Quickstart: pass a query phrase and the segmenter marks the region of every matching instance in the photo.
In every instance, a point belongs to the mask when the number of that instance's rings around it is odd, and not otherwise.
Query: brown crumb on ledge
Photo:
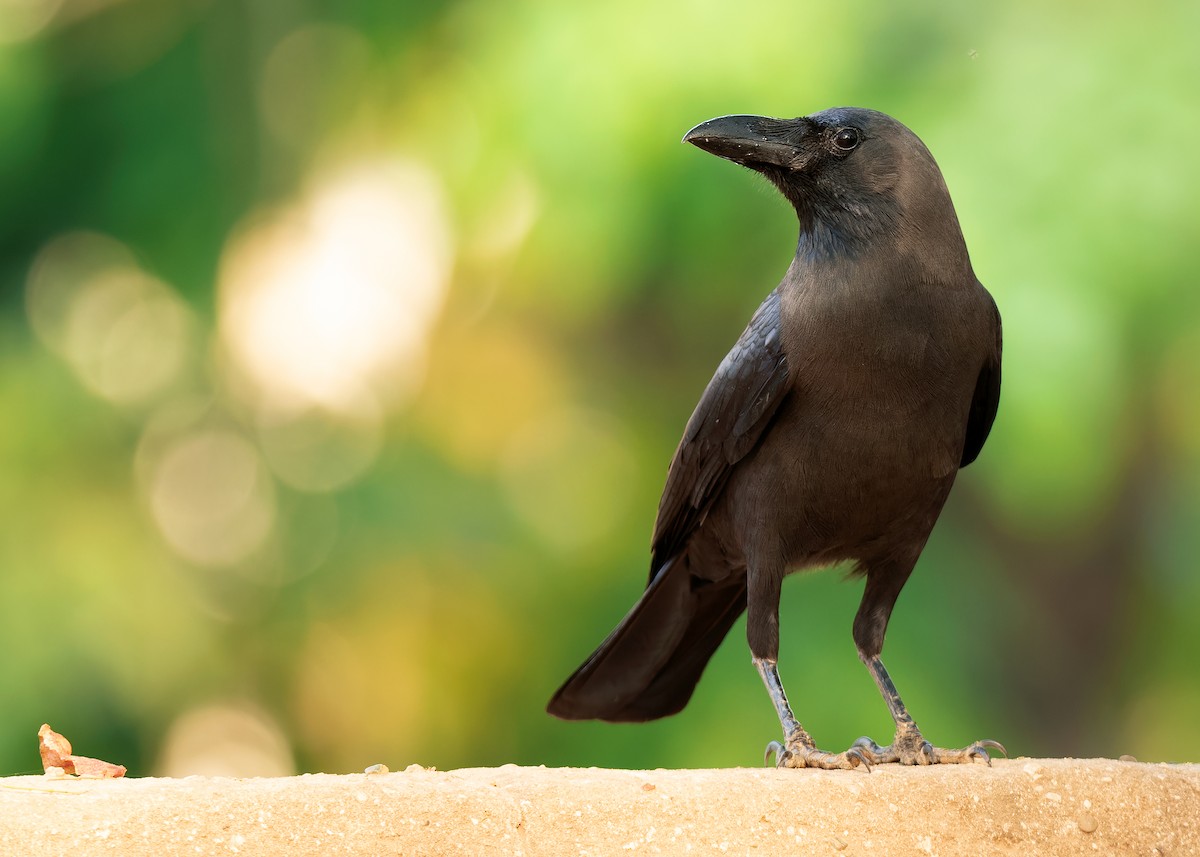
[[[39,730],[39,750],[45,774],[51,776],[75,775],[90,778],[118,778],[124,776],[127,769],[123,766],[92,758],[73,755],[70,742],[62,735],[56,732],[47,724],[43,724]]]

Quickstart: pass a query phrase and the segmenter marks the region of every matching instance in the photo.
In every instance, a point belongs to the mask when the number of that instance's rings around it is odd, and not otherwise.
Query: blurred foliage
[[[929,143],[949,182],[975,263],[1006,319],[1005,384],[999,420],[979,463],[965,472],[892,621],[887,662],[926,735],[947,746],[995,736],[1017,753],[1196,759],[1180,741],[1200,716],[1194,653],[1200,645],[1200,396],[1200,261],[1195,253],[1200,5],[1037,3],[658,3],[239,3],[232,0],[11,0],[0,5],[0,292],[0,688],[0,772],[35,771],[37,726],[47,720],[86,753],[127,763],[132,773],[351,771],[369,765],[754,765],[778,723],[751,667],[739,623],[682,715],[640,726],[559,723],[542,713],[547,697],[631,605],[643,584],[657,495],[680,430],[712,370],[787,265],[796,227],[786,206],[761,180],[677,143],[691,125],[722,112],[795,115],[846,103],[899,116]],[[884,740],[891,724],[849,638],[860,587],[826,571],[788,581],[781,670],[800,718],[825,747],[838,750],[865,732]]]

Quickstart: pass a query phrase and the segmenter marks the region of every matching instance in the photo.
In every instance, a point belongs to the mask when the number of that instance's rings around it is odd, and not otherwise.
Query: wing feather
[[[670,466],[657,517],[652,543],[651,580],[670,559],[681,551],[723,489],[734,466],[755,447],[790,388],[789,371],[781,342],[780,294],[778,288],[766,298],[709,383],[687,425]]]
[[[992,300],[991,307],[995,339],[994,349],[985,362],[978,377],[969,412],[965,442],[960,467],[965,467],[974,461],[981,451],[988,436],[997,413],[1000,395],[1001,377],[1002,330],[998,310]]]

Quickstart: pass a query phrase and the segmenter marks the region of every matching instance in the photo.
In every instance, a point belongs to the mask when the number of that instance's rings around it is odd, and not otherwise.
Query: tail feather
[[[733,575],[715,583],[691,575],[685,558],[677,558],[658,574],[629,613],[600,646],[554,695],[548,706],[549,713],[564,719],[598,719],[614,722],[641,722],[677,713],[687,704],[709,660],[746,606],[745,576]]]

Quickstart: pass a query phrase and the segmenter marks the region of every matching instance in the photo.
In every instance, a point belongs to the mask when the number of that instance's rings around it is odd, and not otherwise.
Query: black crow
[[[950,751],[930,745],[909,715],[879,657],[891,611],[933,528],[959,470],[978,456],[997,413],[1001,373],[1001,321],[994,301],[976,278],[943,176],[925,145],[901,122],[871,109],[838,108],[791,120],[731,115],[699,124],[683,140],[762,174],[792,203],[801,224],[796,254],[780,285],[768,295],[705,389],[670,465],[653,535],[649,583],[637,605],[553,697],[547,710],[560,718],[644,721],[676,713],[685,706],[713,652],[745,609],[749,647],[783,726],[784,741],[767,746],[779,767],[843,768],[895,761],[911,765],[986,760],[993,740]],[[842,753],[822,752],[792,713],[777,671],[780,588],[788,572],[849,561],[866,586],[853,626],[853,640],[896,722],[895,736],[887,748],[864,738]]]

